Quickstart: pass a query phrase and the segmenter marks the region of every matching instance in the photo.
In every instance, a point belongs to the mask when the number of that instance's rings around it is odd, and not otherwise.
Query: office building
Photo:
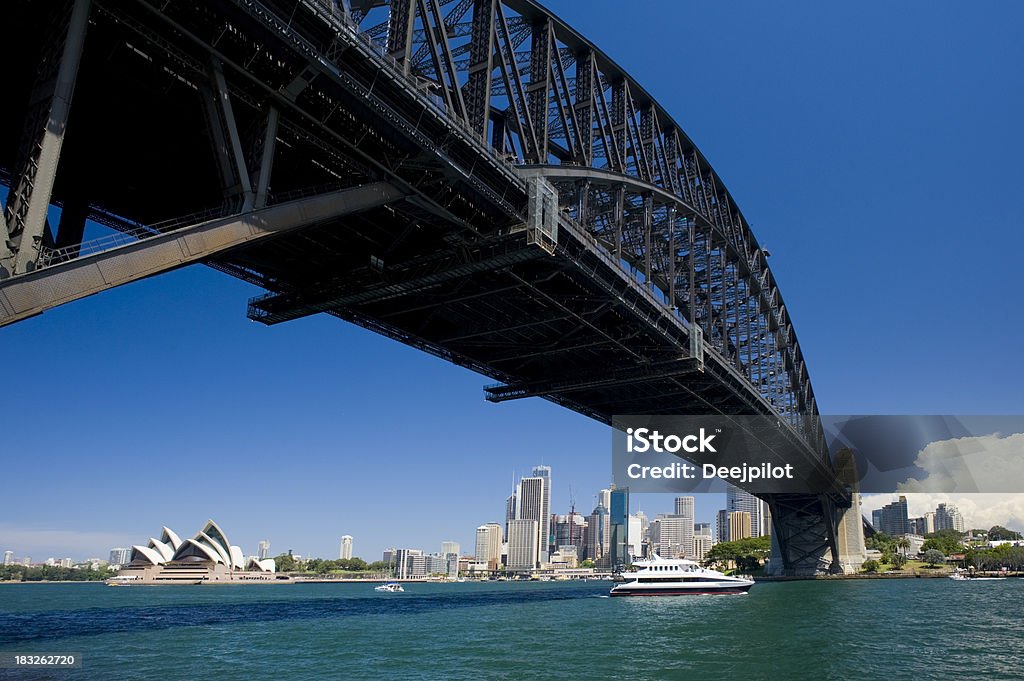
[[[657,535],[658,555],[664,558],[690,558],[693,553],[693,521],[692,517],[676,515],[659,515],[655,522],[657,529]]]
[[[717,512],[716,519],[716,542],[725,542],[730,541],[729,536],[729,511],[726,509],[722,509]]]
[[[613,489],[610,495],[611,506],[609,512],[609,563],[612,568],[624,567],[632,561],[628,545],[629,507],[629,495],[628,488]]]
[[[599,503],[588,518],[584,540],[584,557],[595,562],[605,559],[609,553],[610,521],[608,509]]]
[[[728,513],[729,531],[729,541],[735,541],[741,539],[752,537],[752,521],[751,514],[746,511],[733,511]]]
[[[695,498],[692,496],[680,496],[675,498],[674,506],[675,510],[674,515],[679,516],[693,518],[695,517],[694,510]]]
[[[506,500],[506,504],[505,521],[503,539],[504,543],[508,541],[508,534],[509,522],[517,517],[517,492],[513,490],[513,494],[509,495]]]
[[[539,531],[539,562],[543,563],[548,562],[548,558],[554,539],[552,535],[551,516],[552,470],[550,466],[539,465],[532,468],[532,477],[541,478],[544,482],[541,500],[541,507]]]
[[[627,549],[630,555],[635,559],[643,556],[643,520],[636,514],[630,516],[628,520],[627,537]]]
[[[453,553],[457,555],[459,554],[461,548],[459,542],[449,541],[443,541],[441,545],[441,555],[447,555]]]
[[[532,571],[537,565],[539,554],[539,542],[538,520],[530,518],[518,518],[509,522],[509,535],[507,569],[511,571]]]
[[[396,579],[400,579],[421,578],[427,576],[427,561],[421,550],[400,548],[394,550],[394,557],[395,563],[394,574]]]
[[[693,553],[691,557],[692,560],[699,561],[703,560],[704,558],[711,549],[713,545],[711,534],[695,534],[693,540]]]
[[[559,515],[555,516],[555,540],[556,546],[561,546],[572,545],[577,547],[578,555],[582,555],[583,551],[585,530],[587,523],[586,519],[579,513],[568,515]]]
[[[770,527],[764,526],[767,513],[767,506],[763,501],[750,493],[730,485],[726,493],[726,510],[730,512],[746,512],[750,514],[751,520],[751,532],[750,536],[755,537],[770,533]]]
[[[261,540],[258,544],[258,550],[257,555],[259,560],[263,560],[269,558],[270,548],[270,542],[267,540]]]
[[[13,551],[8,550],[4,552],[3,562],[3,566],[8,566],[14,564],[14,555]]]
[[[541,529],[544,525],[545,520],[544,515],[545,481],[543,477],[525,477],[520,480],[517,496],[516,520],[535,520],[537,534],[538,560],[544,555],[546,559],[546,551],[542,551],[541,545],[544,540],[541,535]],[[510,561],[512,552],[512,538],[510,529],[509,542]]]
[[[342,560],[349,560],[352,558],[353,546],[353,537],[349,535],[345,535],[341,537],[340,544],[340,553],[339,558]]]
[[[930,534],[936,532],[935,521],[935,512],[931,511],[925,513],[923,517],[925,522],[924,529],[925,530],[924,534]]]
[[[475,552],[474,556],[477,563],[487,564],[489,570],[496,570],[501,563],[502,547],[502,526],[496,523],[488,523],[478,527],[476,531]]]
[[[706,536],[714,540],[713,528],[711,523],[694,523],[694,537],[702,535]]]

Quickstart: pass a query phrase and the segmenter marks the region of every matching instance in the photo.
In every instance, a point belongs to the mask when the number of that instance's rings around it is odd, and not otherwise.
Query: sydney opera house
[[[231,545],[222,529],[212,520],[208,520],[202,529],[193,538],[182,540],[171,528],[163,527],[160,539],[150,538],[148,545],[136,545],[132,547],[130,562],[115,577],[107,581],[112,585],[263,583],[281,583],[291,581],[290,577],[276,574],[274,559],[260,560],[251,557],[247,562],[240,547]]]

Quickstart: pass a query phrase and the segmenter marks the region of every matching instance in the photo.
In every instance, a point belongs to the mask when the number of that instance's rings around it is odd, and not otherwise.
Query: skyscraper
[[[938,531],[950,529],[960,532],[965,532],[965,523],[963,518],[955,504],[941,503],[937,507],[934,516],[934,531]]]
[[[683,557],[690,558],[693,553],[693,518],[679,515],[660,515],[655,521],[658,528],[658,554],[664,558],[676,558]]]
[[[675,498],[675,515],[687,517],[694,519],[694,506],[695,500],[693,496],[679,496]]]
[[[541,518],[539,528],[539,562],[548,562],[548,556],[553,540],[551,524],[551,517],[552,471],[551,466],[539,465],[532,468],[532,476],[545,480],[542,498]]]
[[[458,542],[450,541],[443,541],[441,545],[441,554],[446,556],[449,554],[454,554],[458,555],[460,552],[460,545]]]
[[[740,511],[749,513],[751,517],[751,532],[750,536],[755,537],[760,536],[766,532],[764,520],[766,515],[766,506],[764,502],[750,493],[730,485],[727,490],[726,509],[731,512]]]
[[[717,512],[716,519],[716,542],[725,542],[730,541],[729,534],[729,511],[726,509],[722,509]]]
[[[13,551],[8,550],[4,552],[3,565],[6,566],[13,564],[13,558],[14,554]]]
[[[501,560],[502,546],[502,526],[496,523],[488,523],[480,526],[476,530],[475,557],[476,563],[488,563],[488,569],[496,569]]]
[[[693,546],[693,555],[690,557],[694,560],[699,561],[703,560],[706,555],[711,549],[713,545],[711,535],[698,534],[694,535]]]
[[[546,519],[544,512],[545,479],[541,477],[525,477],[520,480],[517,497],[516,520],[532,520],[536,522],[538,561],[542,554],[542,542],[541,531]],[[509,554],[511,563],[512,545],[512,537],[510,529],[509,540]]]
[[[628,546],[629,500],[628,487],[612,490],[610,497],[611,508],[609,514],[609,564],[613,569],[620,566],[624,566],[631,562]]]
[[[258,544],[258,556],[259,560],[263,560],[269,557],[270,547],[270,542],[267,540],[261,540]]]
[[[506,501],[505,524],[504,528],[503,541],[507,542],[508,538],[509,522],[517,517],[517,492],[515,489],[512,494],[507,497]]]
[[[537,519],[528,518],[519,518],[509,522],[508,562],[507,569],[514,571],[532,571],[537,565],[539,551],[538,547],[539,535]]]
[[[353,537],[349,535],[345,535],[341,537],[340,546],[340,554],[339,558],[343,560],[349,560],[352,558],[353,542]]]
[[[877,516],[878,523],[875,529],[891,536],[907,535],[910,531],[908,515],[907,500],[905,496],[900,496],[898,500],[884,506],[880,510]],[[872,517],[874,521],[876,517],[874,511]]]
[[[599,503],[588,518],[584,538],[584,550],[585,558],[596,562],[605,559],[609,551],[608,541],[610,532],[608,509]]]

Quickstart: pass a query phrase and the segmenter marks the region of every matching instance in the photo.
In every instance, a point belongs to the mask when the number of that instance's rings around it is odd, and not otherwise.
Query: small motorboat
[[[382,584],[375,587],[375,591],[380,592],[389,593],[393,593],[404,592],[404,589],[400,583],[394,582],[389,582],[391,583]]]

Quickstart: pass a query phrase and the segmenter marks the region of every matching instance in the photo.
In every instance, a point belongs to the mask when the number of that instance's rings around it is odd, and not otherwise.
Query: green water
[[[0,585],[0,651],[82,653],[83,669],[42,672],[0,671],[0,679],[279,679],[700,679],[1024,679],[1024,626],[1021,615],[1024,581],[960,582],[944,579],[760,583],[748,595],[663,598],[607,598],[608,582],[409,584],[404,594],[377,594],[369,584],[107,588],[100,584]]]

